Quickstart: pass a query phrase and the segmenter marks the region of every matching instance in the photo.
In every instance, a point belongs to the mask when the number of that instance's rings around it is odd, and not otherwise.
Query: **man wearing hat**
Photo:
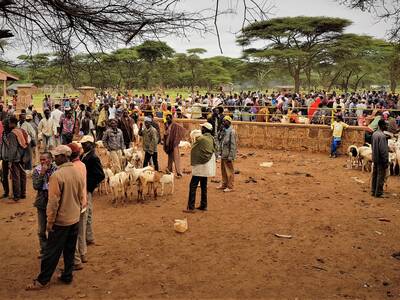
[[[76,245],[74,264],[74,270],[79,270],[83,269],[82,263],[87,263],[86,253],[87,255],[86,233],[87,217],[87,210],[83,209],[80,216],[79,225],[78,239]],[[85,164],[80,161],[81,148],[81,144],[75,143],[71,143],[67,145],[72,151],[70,159],[76,169],[81,175],[83,179],[84,183],[84,188],[82,192],[84,196],[84,204],[83,206],[87,207],[87,195],[86,186],[87,172]]]
[[[94,141],[93,136],[89,135],[84,135],[80,141],[84,152],[81,157],[81,161],[85,164],[87,173],[86,177],[87,187],[87,199],[88,203],[87,212],[86,239],[88,245],[94,244],[94,236],[92,227],[93,219],[93,200],[92,195],[96,187],[104,180],[105,176],[100,159],[98,157],[95,152]]]
[[[234,176],[234,171],[233,162],[236,158],[237,148],[237,142],[236,133],[231,124],[232,120],[230,116],[225,116],[223,120],[223,129],[221,130],[218,138],[219,142],[219,153],[221,156],[221,164],[222,180],[222,184],[216,189],[220,189],[226,192],[230,192],[233,190]]]
[[[155,170],[159,172],[158,159],[157,155],[158,153],[157,149],[158,141],[158,134],[156,129],[152,126],[151,127],[152,120],[150,117],[146,117],[144,118],[145,128],[143,128],[143,124],[141,122],[140,126],[139,135],[143,137],[143,149],[145,153],[144,161],[143,163],[143,167],[145,167],[149,164],[150,160],[151,159],[152,159],[154,166]]]
[[[197,209],[205,211],[207,208],[207,177],[214,177],[216,172],[216,158],[215,156],[216,146],[212,135],[213,127],[209,122],[201,124],[201,128],[202,134],[193,145],[191,151],[192,178],[190,183],[190,187],[188,201],[187,210],[184,212],[194,212],[196,192],[199,181],[201,188],[201,200],[200,205]]]
[[[31,284],[26,287],[27,290],[37,290],[47,287],[56,268],[62,253],[64,258],[64,269],[59,280],[67,284],[71,283],[73,278],[74,256],[79,227],[80,214],[84,204],[84,197],[83,193],[84,187],[84,182],[82,176],[69,160],[72,152],[68,146],[60,145],[51,152],[55,158],[55,162],[59,168],[52,174],[49,180],[48,202],[46,211],[47,217],[47,224],[46,229],[48,237],[41,262],[41,270],[39,275]]]

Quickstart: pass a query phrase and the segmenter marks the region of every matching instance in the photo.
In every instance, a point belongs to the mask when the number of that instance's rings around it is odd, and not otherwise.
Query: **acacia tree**
[[[140,45],[135,48],[138,54],[139,59],[141,59],[147,63],[146,71],[144,75],[145,79],[145,84],[146,88],[150,88],[150,79],[160,77],[161,80],[163,77],[163,73],[169,71],[164,69],[156,70],[155,71],[156,63],[164,59],[169,58],[173,55],[175,51],[169,46],[165,42],[157,41],[145,41]]]
[[[206,53],[206,50],[202,48],[193,48],[187,50],[186,61],[189,67],[191,75],[190,84],[192,93],[194,92],[194,88],[197,76],[198,68],[198,67],[201,63],[201,59],[200,59],[199,55],[202,54]]]
[[[341,35],[345,28],[351,24],[351,21],[345,19],[322,17],[307,17],[302,16],[296,17],[275,18],[270,20],[257,22],[251,24],[242,29],[242,34],[236,39],[240,46],[249,46],[255,42],[261,41],[265,42],[264,47],[257,49],[249,48],[244,51],[245,54],[257,60],[285,65],[293,80],[295,85],[295,92],[299,92],[300,88],[300,76],[302,72],[311,66],[317,55],[323,51],[327,44]]]

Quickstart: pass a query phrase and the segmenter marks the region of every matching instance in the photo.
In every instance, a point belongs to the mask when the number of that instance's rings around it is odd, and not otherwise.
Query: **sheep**
[[[372,163],[372,148],[369,146],[363,146],[358,148],[359,158],[359,162],[360,162],[362,167],[362,171],[365,171],[367,165]],[[372,171],[372,168],[371,169]]]
[[[160,173],[152,170],[146,170],[140,174],[138,180],[138,201],[143,200],[145,200],[143,193],[144,190],[147,186],[148,190],[148,194],[150,194],[150,191],[153,191],[155,199],[157,196],[157,183],[159,183],[161,178]]]
[[[110,186],[113,193],[113,203],[117,205],[118,200],[122,200],[122,203],[125,196],[125,192],[126,182],[128,181],[129,177],[128,173],[124,172],[120,172],[109,178],[111,179],[110,180]]]
[[[352,169],[354,165],[355,166],[359,166],[359,154],[357,146],[353,145],[352,145],[348,147],[347,154],[349,158],[348,160],[348,164],[347,165],[348,169]]]
[[[125,172],[129,174],[128,184],[126,186],[126,190],[125,192],[127,197],[132,197],[133,195],[133,188],[136,184],[138,181],[140,174],[147,170],[153,171],[154,170],[153,167],[149,166],[148,166],[144,168],[138,169],[130,163],[128,161],[128,164],[125,169]]]
[[[104,168],[103,171],[105,175],[105,179],[100,183],[99,189],[99,193],[102,194],[103,192],[107,195],[108,195],[110,187],[109,184],[109,179],[114,175],[111,170],[112,169],[106,168]]]
[[[171,186],[170,193],[171,196],[174,192],[174,174],[172,173],[169,174],[165,174],[161,177],[160,181],[161,185],[161,196],[163,196],[164,195],[165,185],[168,184]]]
[[[192,144],[194,144],[196,142],[197,138],[201,136],[202,134],[201,130],[197,129],[196,130],[192,130],[190,133],[190,139]]]

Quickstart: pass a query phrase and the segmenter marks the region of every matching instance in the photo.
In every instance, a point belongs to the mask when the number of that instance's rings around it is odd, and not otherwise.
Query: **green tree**
[[[198,55],[206,53],[206,50],[202,48],[191,48],[193,49],[189,49],[185,52],[187,52],[186,60],[188,64],[190,70],[191,75],[190,82],[191,91],[193,94],[194,90],[194,86],[195,86],[198,69],[198,67],[202,62],[201,58]]]
[[[164,42],[158,41],[145,41],[140,45],[135,48],[138,54],[139,59],[144,60],[147,64],[144,71],[145,71],[144,77],[145,79],[145,87],[148,88],[150,87],[150,81],[152,78],[156,79],[163,75],[161,74],[167,70],[157,70],[162,73],[157,73],[155,69],[156,63],[164,59],[170,58],[174,54],[174,50]]]
[[[253,23],[242,29],[242,32],[236,41],[243,46],[250,46],[253,42],[263,41],[266,43],[264,47],[259,49],[250,48],[244,51],[246,55],[261,61],[278,63],[286,66],[295,84],[295,92],[299,92],[300,88],[300,77],[301,73],[311,66],[315,58],[324,48],[327,43],[339,37],[343,32],[345,28],[351,24],[351,21],[345,19],[324,17],[309,17],[302,16],[296,17],[275,18],[270,20],[257,22]]]

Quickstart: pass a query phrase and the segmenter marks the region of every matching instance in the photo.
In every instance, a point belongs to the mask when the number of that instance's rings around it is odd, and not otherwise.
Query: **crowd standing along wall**
[[[238,135],[239,143],[239,147],[246,147],[271,150],[286,150],[299,151],[320,152],[329,153],[332,136],[331,126],[321,125],[290,124],[274,123],[248,122],[235,122],[234,120],[233,125]],[[342,145],[338,152],[344,153],[350,145],[355,145],[360,146],[364,144],[364,138],[365,130],[361,127],[352,126],[344,130],[342,141]],[[191,130],[200,129],[200,124],[205,122],[204,120],[182,119],[175,119],[175,122],[182,125],[188,132],[188,137]],[[158,119],[161,131],[163,132],[164,126],[161,119]]]

